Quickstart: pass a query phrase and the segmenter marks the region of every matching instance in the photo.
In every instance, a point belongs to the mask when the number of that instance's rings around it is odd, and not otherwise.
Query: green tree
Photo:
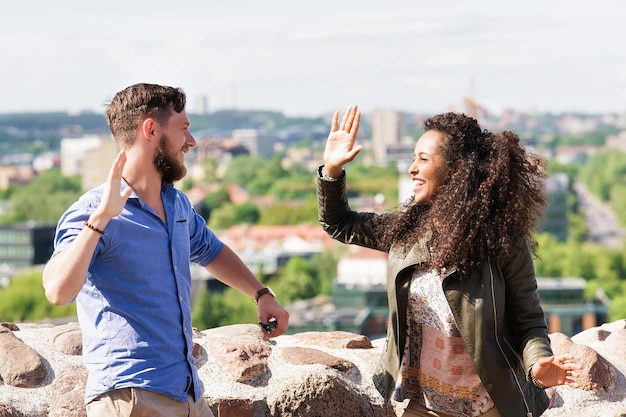
[[[320,295],[331,295],[334,281],[337,274],[337,264],[339,259],[345,252],[348,248],[340,247],[314,254],[311,258],[294,257],[289,260],[282,271],[271,279],[270,283],[279,295],[281,302],[287,303],[302,299],[308,299]]]
[[[75,303],[66,306],[58,307],[53,305],[47,300],[42,284],[42,274],[40,269],[27,269],[12,278],[10,284],[6,287],[0,290],[0,320],[13,322],[30,321],[38,321],[50,318],[76,317],[76,312]]]
[[[626,227],[626,183],[614,183],[610,190],[609,196],[613,207],[615,211],[619,221],[620,225]]]
[[[312,257],[311,261],[318,283],[318,294],[331,295],[334,282],[337,276],[337,265],[340,258],[347,252],[348,248],[347,246],[340,246],[316,254]]]
[[[225,187],[220,187],[219,189],[211,193],[207,194],[205,198],[197,205],[196,209],[201,216],[208,222],[210,220],[212,212],[222,206],[231,202],[229,194]]]
[[[234,208],[234,204],[226,204],[214,210],[212,210],[210,218],[208,222],[208,226],[213,230],[224,230],[236,224],[236,217]]]
[[[567,164],[561,163],[555,160],[550,160],[548,163],[547,172],[550,174],[558,173],[562,172],[567,174],[570,181],[570,188],[572,183],[571,179],[578,178],[581,167],[579,164],[569,163]]]
[[[349,177],[348,188],[348,192],[349,196],[374,196],[378,194],[384,195],[387,201],[398,202],[398,189],[399,173],[396,166],[392,164],[383,167],[365,164],[361,161],[353,161],[346,170]]]
[[[223,184],[233,184],[243,186],[247,186],[257,178],[264,169],[267,162],[264,158],[257,156],[241,155],[233,158],[229,163],[223,178]]]
[[[271,285],[280,297],[281,302],[288,303],[301,299],[305,299],[312,298],[319,293],[319,282],[310,261],[300,257],[292,257],[287,262],[283,270],[275,277],[271,281]]]
[[[223,230],[235,225],[242,224],[256,224],[261,216],[259,208],[253,203],[249,202],[238,205],[230,204],[226,204],[212,211],[208,224],[211,229],[216,230]]]
[[[239,291],[229,287],[225,289],[223,293],[210,293],[204,286],[197,297],[192,314],[192,321],[194,326],[202,330],[205,329],[233,324],[254,323],[258,323],[258,317],[256,305],[252,299]]]
[[[247,202],[237,205],[235,205],[234,210],[235,220],[236,224],[256,224],[261,216],[260,211],[257,205],[251,202]]]
[[[45,223],[56,223],[62,214],[81,194],[81,188],[80,177],[76,176],[68,177],[63,176],[58,169],[51,169],[39,174],[28,186],[17,189],[12,193],[9,212],[1,219],[2,223],[13,223],[33,221]]]
[[[580,178],[594,195],[604,201],[609,200],[612,186],[626,184],[626,153],[613,150],[608,150],[597,153],[590,157],[580,171]]]
[[[287,179],[291,178],[290,173],[283,169],[281,159],[279,156],[275,156],[264,164],[262,168],[258,171],[256,176],[252,180],[245,184],[239,184],[245,186],[249,193],[254,196],[267,195],[276,182],[284,178]]]
[[[309,172],[302,172],[294,171],[289,174],[289,176],[278,179],[272,182],[267,192],[268,195],[271,195],[284,200],[291,199],[305,199],[315,195],[315,178],[313,174]]]
[[[578,242],[571,239],[565,242],[561,242],[547,233],[543,233],[536,236],[539,246],[539,252],[540,258],[535,261],[536,276],[549,277],[583,277],[587,282],[585,297],[590,300],[594,299],[598,290],[602,289],[610,301],[609,320],[626,317],[626,303],[622,300],[626,295],[626,249],[617,250],[593,243],[585,242]]]
[[[262,212],[258,223],[264,225],[283,225],[306,224],[318,223],[318,214],[316,201],[312,199],[308,199],[299,204],[291,204],[287,202],[280,202],[265,208]]]

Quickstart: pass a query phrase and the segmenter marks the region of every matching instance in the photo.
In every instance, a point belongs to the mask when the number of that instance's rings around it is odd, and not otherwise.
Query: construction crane
[[[467,110],[468,115],[478,120],[482,107],[477,103],[475,101],[468,97],[463,97],[463,100]]]

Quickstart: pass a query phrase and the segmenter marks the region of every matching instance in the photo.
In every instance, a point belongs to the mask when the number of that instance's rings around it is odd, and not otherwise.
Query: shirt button
[[[177,266],[175,264],[173,269],[174,269],[175,272],[177,270]]]
[[[183,302],[181,301],[183,300],[182,296],[179,296],[179,301]]]

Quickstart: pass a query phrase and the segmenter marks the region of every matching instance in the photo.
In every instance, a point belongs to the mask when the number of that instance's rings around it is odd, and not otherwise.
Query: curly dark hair
[[[112,134],[122,148],[129,148],[134,141],[139,125],[145,119],[150,117],[166,127],[173,110],[178,114],[186,108],[186,95],[182,89],[154,84],[140,83],[130,86],[117,93],[108,105],[106,112],[107,121]]]
[[[401,206],[397,211],[380,217],[384,243],[388,246],[397,245],[405,252],[426,235],[430,236],[427,245],[431,255],[429,264],[424,266],[431,269],[456,267],[463,278],[483,264],[489,255],[509,253],[524,237],[532,241],[531,232],[537,228],[537,220],[542,216],[546,201],[544,190],[545,164],[542,158],[528,152],[521,146],[519,137],[512,132],[494,133],[481,129],[476,119],[462,114],[449,112],[429,118],[424,122],[424,131],[434,130],[443,133],[446,139],[441,150],[447,165],[454,168],[454,173],[445,180],[429,203],[416,203],[412,198]]]

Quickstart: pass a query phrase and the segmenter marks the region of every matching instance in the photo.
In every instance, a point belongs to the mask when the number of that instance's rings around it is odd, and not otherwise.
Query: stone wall
[[[353,417],[396,417],[403,404],[394,404],[386,407],[370,381],[385,340],[379,339],[372,341],[363,336],[344,332],[311,332],[280,336],[274,339],[263,339],[256,325],[233,325],[194,333],[194,355],[205,390],[205,397],[216,417],[307,417],[330,416]],[[58,326],[26,323],[22,324],[3,323],[0,331],[0,417],[85,417],[82,398],[86,376],[81,356],[81,332],[76,322]],[[547,417],[597,416],[608,417],[626,416],[626,320],[621,320],[581,332],[571,339],[560,333],[551,334],[555,353],[573,352],[584,366],[581,389],[561,387],[547,390],[552,400],[552,407],[543,414]]]

